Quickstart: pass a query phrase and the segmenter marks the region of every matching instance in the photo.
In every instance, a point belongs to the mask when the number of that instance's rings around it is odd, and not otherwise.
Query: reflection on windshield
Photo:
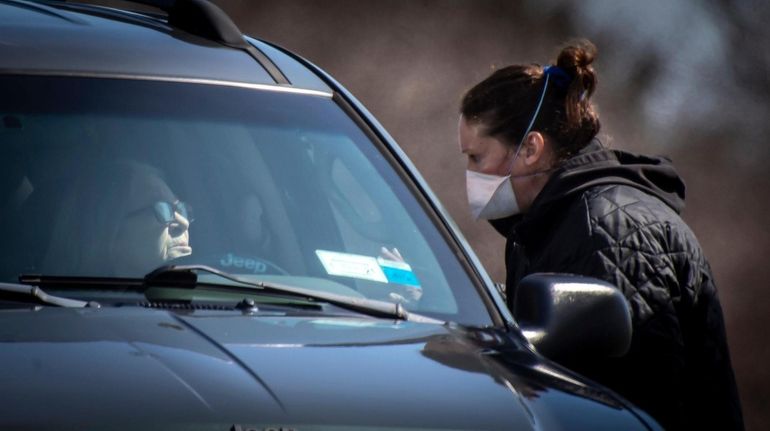
[[[464,269],[410,191],[375,146],[332,100],[321,97],[207,85],[82,78],[2,77],[1,84],[0,117],[14,120],[0,123],[2,178],[0,224],[3,234],[1,279],[13,282],[20,273],[79,276],[140,277],[165,263],[205,264],[227,272],[254,277],[291,277],[319,281],[313,288],[332,291],[349,291],[368,298],[401,303],[408,309],[446,320],[463,320],[475,324],[489,324],[489,316]]]

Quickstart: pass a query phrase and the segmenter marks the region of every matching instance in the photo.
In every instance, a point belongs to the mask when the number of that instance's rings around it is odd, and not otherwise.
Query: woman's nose
[[[175,211],[174,214],[174,221],[170,224],[169,229],[169,234],[174,237],[179,236],[183,234],[188,231],[190,222],[183,216],[179,213]]]

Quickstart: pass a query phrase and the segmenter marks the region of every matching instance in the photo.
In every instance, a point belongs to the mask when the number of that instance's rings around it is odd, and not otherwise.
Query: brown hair
[[[555,141],[555,153],[560,160],[570,157],[586,146],[599,132],[600,122],[590,99],[597,85],[597,78],[592,65],[598,49],[588,40],[579,40],[564,47],[558,55],[556,63],[557,68],[550,77],[541,108],[532,127],[532,131],[539,131],[546,134]],[[461,103],[460,112],[469,122],[481,122],[487,129],[488,135],[500,138],[510,146],[517,146],[524,137],[524,133],[534,114],[546,83],[545,68],[536,64],[526,65],[511,65],[493,72],[490,76],[470,89],[464,96]]]

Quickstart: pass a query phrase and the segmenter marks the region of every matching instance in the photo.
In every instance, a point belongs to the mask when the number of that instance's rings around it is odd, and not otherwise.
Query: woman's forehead
[[[507,146],[499,139],[487,134],[488,130],[486,125],[479,121],[467,121],[461,116],[458,127],[459,133],[459,143],[461,152],[464,153],[493,150],[507,150]]]
[[[466,153],[477,149],[480,140],[483,135],[482,134],[481,125],[477,122],[468,122],[464,116],[460,116],[458,124],[459,145],[462,153]]]

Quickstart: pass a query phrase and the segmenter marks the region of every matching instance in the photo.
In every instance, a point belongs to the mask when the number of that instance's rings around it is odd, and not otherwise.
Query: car
[[[559,360],[623,354],[630,341],[628,305],[616,289],[600,281],[562,274],[534,274],[520,284],[514,315],[462,235],[403,151],[359,101],[319,67],[276,45],[244,35],[221,9],[206,0],[165,0],[110,3],[49,0],[3,0],[0,5],[0,379],[5,395],[0,407],[0,429],[326,430],[330,429],[637,430],[660,428],[648,415],[609,390],[559,365]]]

